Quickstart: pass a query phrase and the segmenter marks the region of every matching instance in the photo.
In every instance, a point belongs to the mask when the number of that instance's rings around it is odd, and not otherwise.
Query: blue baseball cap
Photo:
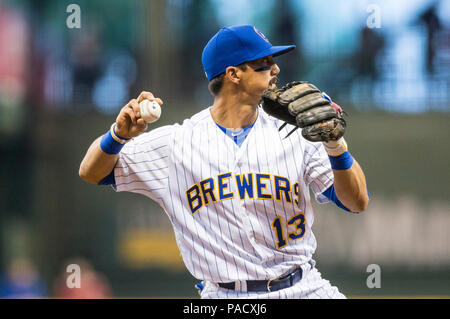
[[[255,26],[249,25],[240,25],[221,28],[209,41],[204,48],[202,55],[202,63],[206,75],[209,81],[224,72],[228,66],[236,66],[245,62],[254,60],[271,55],[276,56],[286,53],[294,49],[296,45],[280,46],[273,46],[269,41]]]

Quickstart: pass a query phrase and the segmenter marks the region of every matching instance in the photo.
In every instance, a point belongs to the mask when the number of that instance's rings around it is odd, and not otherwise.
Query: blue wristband
[[[338,156],[330,156],[329,154],[329,159],[333,170],[344,170],[349,169],[352,165],[354,161],[354,159],[348,150],[342,154]]]
[[[111,155],[114,154],[118,154],[121,150],[125,144],[120,143],[118,142],[113,138],[111,134],[111,130],[110,130],[105,134],[104,134],[102,138],[100,143],[100,147],[102,150],[104,152]]]

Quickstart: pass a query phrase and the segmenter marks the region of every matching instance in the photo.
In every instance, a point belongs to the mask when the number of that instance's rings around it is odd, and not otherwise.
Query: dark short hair
[[[223,72],[209,81],[208,86],[208,88],[210,92],[213,96],[217,96],[220,92],[221,89],[223,85],[224,75],[225,77],[225,72]],[[244,71],[245,71],[247,67],[244,62],[242,64],[235,66]]]

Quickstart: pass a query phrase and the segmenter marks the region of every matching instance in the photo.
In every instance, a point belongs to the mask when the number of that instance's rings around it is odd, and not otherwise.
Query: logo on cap
[[[253,26],[255,32],[264,40],[269,43],[269,41],[261,31],[259,30],[254,26],[254,28]]]

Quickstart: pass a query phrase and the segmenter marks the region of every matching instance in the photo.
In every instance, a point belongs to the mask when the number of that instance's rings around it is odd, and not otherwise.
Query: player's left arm
[[[323,143],[327,152],[333,170],[334,180],[334,191],[337,198],[345,208],[352,212],[362,212],[367,208],[369,201],[369,196],[366,183],[366,179],[363,171],[360,166],[347,149],[347,145],[344,139],[341,138],[337,141],[332,141]]]
[[[366,181],[365,176],[360,166],[355,159],[350,169],[344,170],[333,170],[335,191],[338,198],[346,208],[353,212],[361,212],[367,209],[369,201],[369,196],[367,190]]]
[[[364,173],[361,168],[348,150],[347,145],[343,137],[346,127],[346,122],[343,117],[344,113],[341,107],[332,101],[329,96],[310,83],[302,81],[293,81],[278,89],[266,89],[262,96],[262,107],[268,114],[286,122],[278,128],[283,129],[288,123],[296,127],[288,133],[285,138],[289,136],[298,128],[302,128],[302,137],[311,143],[322,142],[328,155],[335,180],[331,180],[331,173],[328,165],[324,165],[327,156],[323,154],[323,149],[313,144],[307,144],[303,153],[310,156],[306,159],[305,174],[307,184],[311,186],[319,202],[325,202],[324,197],[346,210],[353,212],[363,212],[367,207],[369,200]],[[324,189],[325,185],[329,187]]]

